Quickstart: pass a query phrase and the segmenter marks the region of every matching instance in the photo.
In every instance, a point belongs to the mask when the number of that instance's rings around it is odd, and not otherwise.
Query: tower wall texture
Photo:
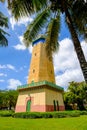
[[[46,52],[46,48],[45,50],[46,44],[44,43],[39,43],[35,45],[34,44],[33,49],[31,61],[29,74],[28,78],[28,82],[27,82],[28,84],[32,82],[32,81],[37,82],[46,80],[47,81],[55,83],[55,79],[54,72],[53,63],[51,59],[50,61],[48,56],[47,58]]]

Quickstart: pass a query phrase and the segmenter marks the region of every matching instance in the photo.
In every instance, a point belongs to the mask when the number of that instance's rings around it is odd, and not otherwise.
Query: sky
[[[7,5],[0,2],[0,11],[4,13],[4,15],[8,17],[9,19],[9,29],[5,29],[10,35],[11,36],[7,36],[8,42],[8,47],[0,47],[0,89],[2,90],[13,89],[17,89],[17,86],[27,84],[27,80],[30,64],[31,57],[32,51],[32,46],[31,46],[28,48],[25,47],[23,41],[23,34],[25,31],[28,24],[33,21],[34,18],[30,17],[25,18],[21,18],[18,22],[12,17],[11,12],[7,9]],[[62,15],[61,26],[61,30],[60,34],[59,41],[60,46],[58,52],[54,54],[54,68],[55,74],[56,84],[62,87],[66,90],[68,88],[69,82],[73,81],[78,82],[84,81],[83,75],[78,61],[77,58],[73,45],[69,32],[66,25],[65,25],[63,21],[63,17]],[[83,40],[81,40],[81,45],[86,59],[87,61],[87,43]]]

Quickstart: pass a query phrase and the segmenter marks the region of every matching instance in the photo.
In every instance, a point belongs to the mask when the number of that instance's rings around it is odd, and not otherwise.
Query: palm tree
[[[0,46],[7,46],[8,45],[8,41],[5,35],[8,35],[8,33],[3,30],[2,27],[4,27],[8,28],[8,21],[7,17],[4,16],[2,12],[0,12]]]
[[[28,47],[31,43],[37,36],[41,29],[45,27],[47,28],[46,33],[47,52],[49,53],[50,51],[52,53],[56,51],[58,47],[58,36],[60,29],[60,16],[62,12],[65,16],[65,21],[68,26],[73,42],[74,47],[80,64],[84,77],[84,78],[87,83],[87,63],[82,50],[80,42],[78,36],[78,34],[83,37],[87,37],[87,2],[86,2],[83,0],[8,0],[9,9],[11,10],[14,17],[18,20],[20,17],[27,16],[31,15],[35,13],[36,15],[36,17],[31,24],[29,24],[25,33],[24,32],[24,37],[25,45]]]

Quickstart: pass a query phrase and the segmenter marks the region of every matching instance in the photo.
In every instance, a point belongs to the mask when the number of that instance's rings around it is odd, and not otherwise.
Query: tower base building
[[[39,38],[33,42],[33,49],[31,61],[30,68],[29,72],[28,81],[26,85],[18,86],[19,95],[18,98],[15,110],[15,112],[24,112],[28,111],[33,112],[42,112],[57,111],[61,111],[65,110],[62,94],[63,94],[63,88],[57,85],[56,86],[55,80],[53,64],[53,61],[48,58],[46,54],[46,48],[45,50],[46,45],[45,42],[45,38],[41,37]]]

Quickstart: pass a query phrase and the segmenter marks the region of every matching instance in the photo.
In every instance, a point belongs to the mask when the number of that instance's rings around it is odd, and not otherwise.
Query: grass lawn
[[[54,119],[56,118],[48,119],[22,119],[18,118],[6,117],[0,117],[0,130],[87,130],[87,116],[80,116],[80,117],[64,118],[58,118]]]

